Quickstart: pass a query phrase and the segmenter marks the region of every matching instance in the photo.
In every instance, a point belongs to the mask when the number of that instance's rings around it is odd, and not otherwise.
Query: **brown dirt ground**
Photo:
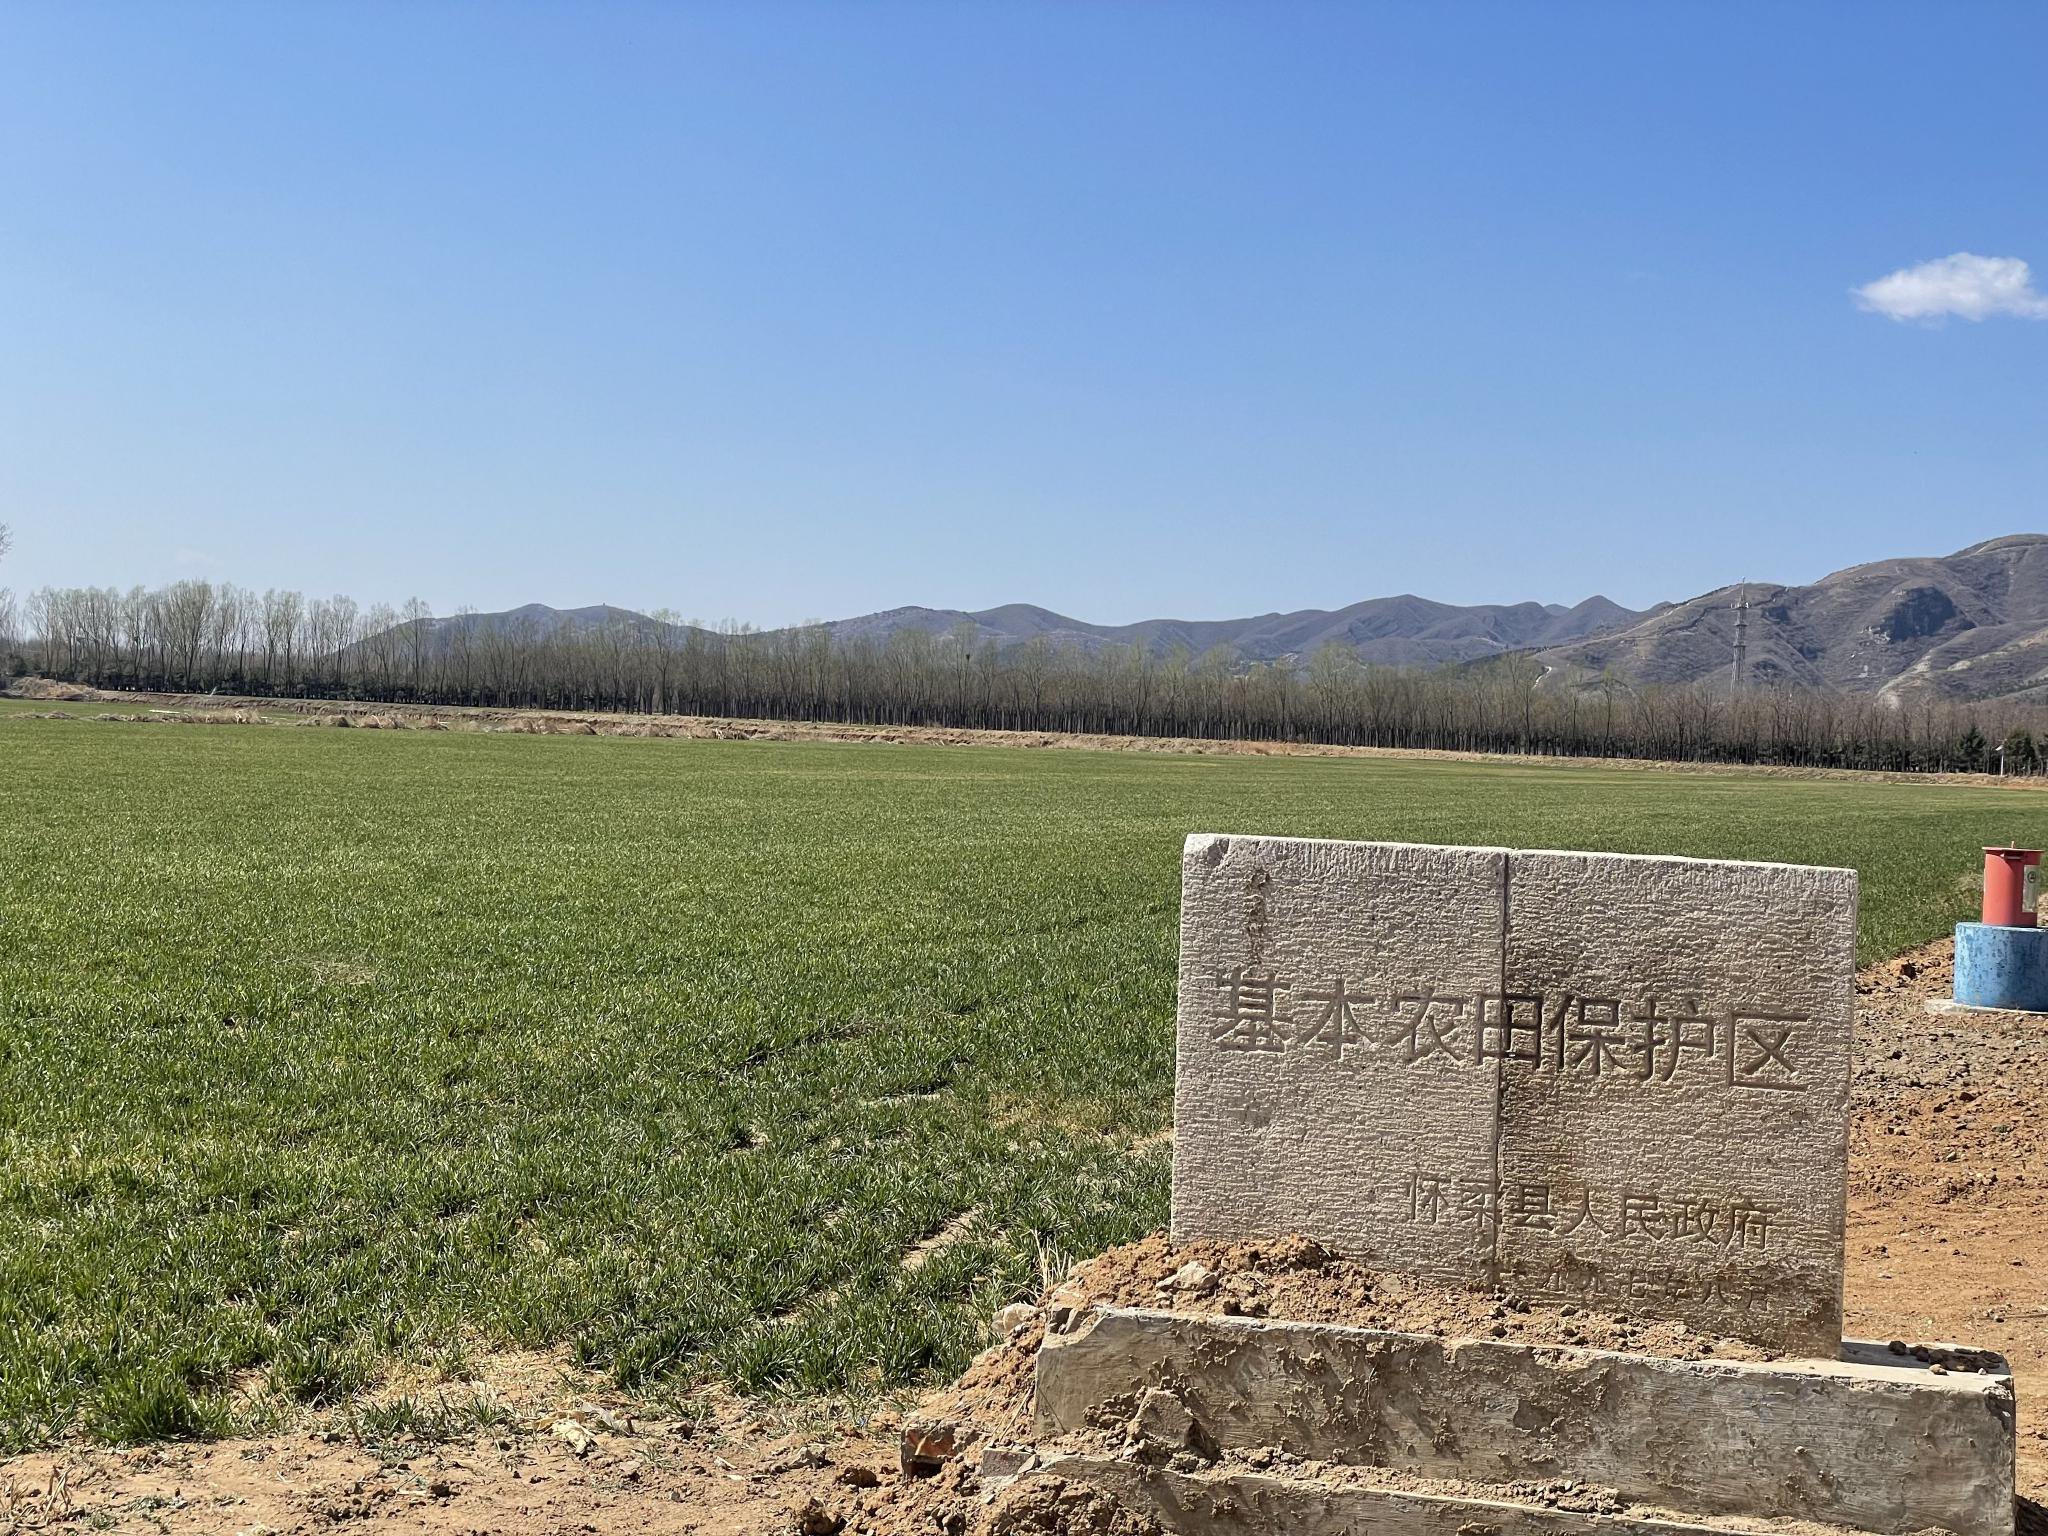
[[[1859,1020],[1850,1143],[1846,1268],[1846,1330],[1853,1335],[1954,1341],[1998,1351],[2012,1364],[2019,1404],[2018,1481],[2023,1495],[2048,1500],[2048,1257],[2041,1244],[2048,1197],[2042,1127],[2048,1120],[2048,1024],[2033,1016],[1972,1011],[1931,1014],[1926,1003],[1950,996],[1953,979],[1952,945],[1946,941],[1869,968],[1859,978]]]
[[[935,1536],[1069,1532],[1146,1536],[1144,1529],[1100,1507],[1054,1500],[1043,1488],[989,1489],[976,1473],[982,1447],[1024,1440],[1032,1356],[1044,1326],[1040,1310],[1022,1309],[1005,1338],[955,1383],[915,1405],[832,1422],[714,1398],[693,1418],[635,1418],[636,1406],[547,1357],[498,1357],[477,1384],[506,1405],[506,1425],[437,1445],[365,1446],[330,1418],[264,1438],[132,1448],[79,1446],[0,1462],[0,1530],[311,1535],[337,1527],[438,1536],[626,1533]],[[2044,1212],[2041,1124],[2048,1113],[2048,1026],[2020,1015],[1928,1012],[1949,990],[1952,963],[1945,943],[1872,967],[1860,976],[1859,1046],[1853,1100],[1847,1246],[1848,1332],[1856,1336],[1995,1348],[2012,1362],[2020,1402],[2019,1489],[2030,1501],[2048,1497],[2048,1259],[2038,1251]],[[1048,1306],[1099,1301],[1330,1320],[1732,1358],[1755,1356],[1753,1347],[1611,1316],[1428,1287],[1331,1258],[1302,1240],[1170,1251],[1158,1234],[1085,1263],[1046,1299]],[[936,1476],[909,1477],[899,1463],[906,1437],[933,1455]],[[2039,1508],[2026,1506],[2023,1524],[2038,1530]]]

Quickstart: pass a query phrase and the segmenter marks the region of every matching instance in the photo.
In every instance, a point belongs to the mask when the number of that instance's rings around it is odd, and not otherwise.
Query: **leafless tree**
[[[423,696],[426,660],[432,641],[433,614],[429,604],[414,596],[403,606],[400,625],[412,692],[415,698]]]
[[[1996,742],[2034,741],[2033,752],[2008,751],[2008,763],[2039,764],[2048,711],[2002,702],[1975,704],[1924,696],[1903,709],[1869,696],[1756,686],[1737,696],[1718,684],[1634,686],[1613,670],[1581,676],[1548,675],[1526,654],[1432,671],[1365,665],[1349,647],[1330,646],[1305,659],[1246,666],[1231,651],[1060,646],[1037,640],[1007,647],[966,626],[944,635],[905,630],[885,639],[837,639],[821,624],[763,633],[730,623],[716,630],[665,611],[651,618],[612,614],[593,624],[463,612],[437,626],[423,601],[363,611],[354,600],[186,581],[157,590],[37,589],[22,605],[0,592],[0,671],[27,669],[105,686],[578,708],[1256,740],[1291,740],[1570,756],[1607,755],[1922,770],[1986,766]]]
[[[16,654],[20,624],[19,607],[13,591],[0,586],[0,677],[7,675],[4,669],[10,658]],[[4,559],[12,544],[12,533],[9,525],[0,522],[0,559]]]

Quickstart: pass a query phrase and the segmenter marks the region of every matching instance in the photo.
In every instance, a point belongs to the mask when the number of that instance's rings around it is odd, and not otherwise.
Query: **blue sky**
[[[602,602],[771,624],[917,602],[968,607],[1029,600],[1102,622],[1327,606],[1406,589],[1453,601],[1680,598],[1740,577],[1805,581],[1842,565],[2048,526],[2048,218],[2048,9],[1986,5],[580,4],[12,4],[0,10],[0,519],[16,527],[9,585],[150,583],[193,575],[436,606]],[[1965,317],[1926,314],[1911,279],[1874,309],[1851,289],[1959,252],[2034,265]]]

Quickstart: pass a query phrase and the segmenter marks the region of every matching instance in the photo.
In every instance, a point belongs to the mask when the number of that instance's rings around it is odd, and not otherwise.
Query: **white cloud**
[[[2014,257],[1986,257],[1962,252],[1902,269],[1851,291],[1860,308],[1900,321],[1936,321],[1953,315],[1975,322],[1997,314],[2048,320],[2048,297],[2033,288],[2028,262]]]

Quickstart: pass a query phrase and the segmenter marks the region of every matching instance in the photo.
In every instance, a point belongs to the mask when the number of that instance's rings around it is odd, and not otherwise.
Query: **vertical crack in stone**
[[[1494,1064],[1495,1085],[1491,1146],[1491,1178],[1494,1196],[1490,1203],[1491,1233],[1485,1261],[1487,1282],[1496,1289],[1500,1285],[1502,1232],[1500,1207],[1502,1156],[1508,1088],[1506,1050]],[[1508,1027],[1508,961],[1512,852],[1503,851],[1500,857],[1499,1004],[1503,1031]],[[1484,1040],[1484,1002],[1481,998],[1475,1027]]]

